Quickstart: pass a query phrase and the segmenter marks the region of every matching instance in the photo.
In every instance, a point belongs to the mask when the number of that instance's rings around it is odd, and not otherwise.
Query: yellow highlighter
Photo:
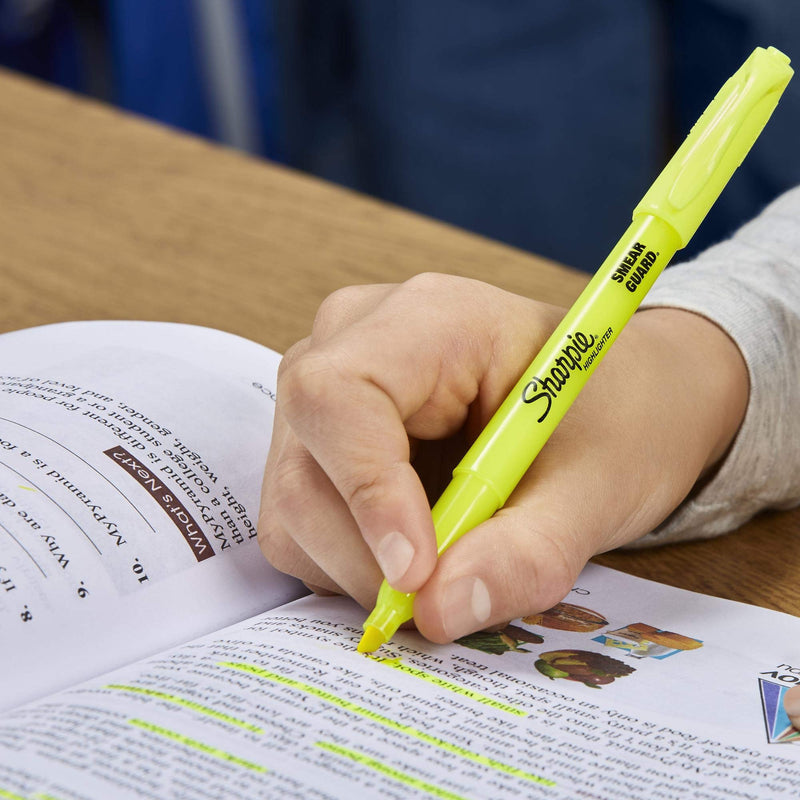
[[[633,221],[570,310],[456,468],[452,480],[432,509],[439,555],[467,532],[489,518],[504,504],[587,381],[675,252],[686,245],[759,135],[793,74],[787,55],[773,48],[757,48],[717,94],[689,135],[633,212]],[[413,617],[414,594],[400,593],[383,581],[375,608],[364,623],[364,633],[357,650],[371,653],[392,637],[400,625]]]

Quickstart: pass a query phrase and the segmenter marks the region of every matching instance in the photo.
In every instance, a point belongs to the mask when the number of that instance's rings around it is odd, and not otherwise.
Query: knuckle
[[[349,509],[356,514],[375,507],[386,498],[389,488],[395,481],[396,472],[401,468],[400,463],[380,468],[373,465],[373,469],[369,472],[363,471],[352,473],[339,489]]]
[[[375,502],[376,498],[380,495],[380,480],[375,477],[371,479],[368,478],[351,480],[343,489],[343,495],[346,503],[349,508],[355,511],[372,506]]]
[[[326,401],[330,399],[330,386],[338,372],[332,364],[329,358],[323,354],[307,352],[291,360],[278,375],[277,395],[290,419],[297,419],[316,414],[325,407]]]
[[[464,280],[457,277],[441,273],[431,272],[423,272],[413,276],[402,284],[402,289],[413,293],[430,294],[450,293]]]
[[[286,350],[278,365],[278,381],[284,373],[291,368],[294,363],[308,350],[309,344],[309,339],[304,339],[294,344]]]
[[[349,321],[356,306],[363,293],[363,288],[356,286],[347,286],[336,290],[326,297],[319,306],[312,327],[312,337],[316,339],[321,338],[326,338],[339,329],[343,323]]]

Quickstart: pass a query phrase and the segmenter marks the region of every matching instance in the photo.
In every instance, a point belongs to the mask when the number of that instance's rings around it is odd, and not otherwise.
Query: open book
[[[495,633],[474,634],[446,647],[429,644],[413,631],[401,632],[373,658],[355,652],[365,612],[347,599],[305,597],[301,584],[272,570],[261,557],[254,534],[261,478],[270,436],[278,356],[254,343],[209,329],[158,323],[96,322],[57,325],[0,335],[0,798],[364,798],[686,798],[786,798],[800,795],[800,737],[781,710],[782,693],[800,680],[800,618],[677,590],[590,565],[562,604]]]

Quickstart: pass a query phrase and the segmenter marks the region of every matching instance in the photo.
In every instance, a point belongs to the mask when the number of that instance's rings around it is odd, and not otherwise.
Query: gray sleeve
[[[691,262],[666,269],[641,307],[676,307],[702,314],[723,328],[739,346],[749,369],[750,398],[743,424],[726,458],[710,481],[697,487],[664,523],[634,544],[639,546],[695,538],[708,538],[736,528],[762,509],[791,507],[800,503],[800,186],[775,200],[760,216],[740,229],[733,238],[711,248]]]

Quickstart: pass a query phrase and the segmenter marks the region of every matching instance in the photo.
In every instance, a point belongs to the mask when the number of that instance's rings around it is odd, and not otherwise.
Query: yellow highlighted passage
[[[7,790],[0,788],[0,797],[3,800],[27,800],[27,798]]]
[[[28,798],[9,791],[4,789],[0,788],[0,800],[28,800]],[[33,796],[34,800],[59,800],[52,795],[39,793]]]
[[[224,761],[238,765],[250,770],[261,773],[266,773],[267,769],[263,766],[238,757],[214,747],[203,743],[179,733],[142,720],[133,718],[128,720],[129,724],[157,734],[173,741]]]
[[[174,695],[143,687],[125,685],[111,684],[103,688],[117,690],[140,694],[173,703],[213,718],[258,734],[264,733],[263,729],[250,723],[245,722],[227,714],[220,712],[191,700]]]
[[[473,762],[512,776],[547,786],[554,786],[556,782],[541,777],[446,741],[405,724],[397,722],[370,709],[358,705],[325,690],[283,675],[269,671],[258,666],[239,662],[219,662],[219,666],[237,670],[254,675],[260,678],[291,687],[316,697],[347,711],[351,712],[396,731],[400,732],[445,751],[458,755]]]
[[[526,711],[504,703],[498,700],[481,694],[421,669],[405,664],[399,659],[391,659],[372,656],[372,659],[394,669],[421,679],[440,687],[496,709],[518,716],[528,716]]]
[[[403,784],[425,792],[435,797],[445,800],[465,800],[463,797],[435,785],[414,777],[381,762],[363,753],[331,743],[330,742],[316,742],[317,747],[344,757],[355,762],[387,776]]]

